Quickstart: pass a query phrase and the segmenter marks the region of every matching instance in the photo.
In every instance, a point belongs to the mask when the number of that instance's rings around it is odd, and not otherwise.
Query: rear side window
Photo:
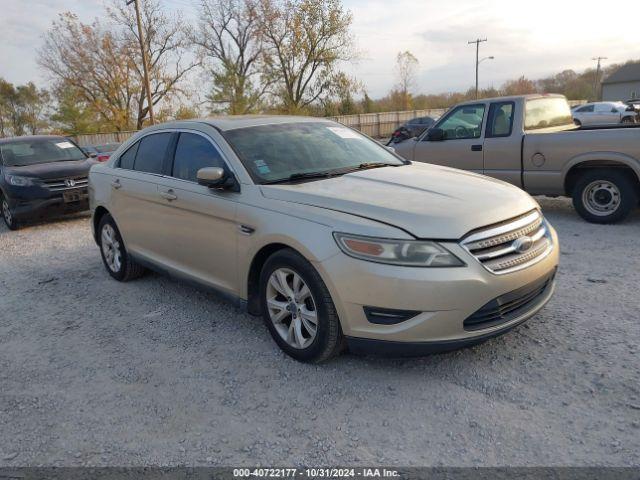
[[[487,128],[486,137],[503,137],[510,136],[512,131],[514,106],[514,102],[500,102],[496,103],[492,103],[490,107]]]
[[[582,107],[578,109],[577,108],[577,112],[584,113],[589,112],[593,112],[594,110],[594,105],[587,105],[589,106]]]
[[[133,169],[136,153],[138,149],[140,142],[137,142],[129,148],[125,153],[120,156],[119,163],[119,167],[125,169]]]
[[[181,179],[196,182],[197,180],[196,176],[199,169],[209,167],[219,167],[224,168],[224,162],[219,152],[208,139],[200,135],[188,133],[181,133],[177,145],[174,159],[172,176]]]
[[[134,164],[134,170],[149,173],[161,174],[163,170],[163,163],[167,149],[172,137],[172,133],[159,133],[149,135],[140,140]]]

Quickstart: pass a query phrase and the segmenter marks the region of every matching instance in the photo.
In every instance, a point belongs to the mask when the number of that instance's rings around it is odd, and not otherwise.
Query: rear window
[[[9,166],[23,166],[62,161],[68,161],[83,160],[87,157],[82,150],[73,143],[67,139],[62,137],[53,138],[23,139],[0,144],[0,152],[4,165]]]
[[[565,98],[559,97],[553,97],[549,98],[539,98],[526,101],[525,112],[525,130],[535,130],[558,126],[573,125],[573,120],[569,105]]]

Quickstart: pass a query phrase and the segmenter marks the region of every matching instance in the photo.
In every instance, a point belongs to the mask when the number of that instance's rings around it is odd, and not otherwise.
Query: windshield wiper
[[[268,180],[260,183],[264,184],[268,184],[285,183],[291,181],[319,178],[327,178],[341,174],[346,173],[345,171],[330,170],[327,171],[295,173],[294,173],[284,178],[272,180]]]

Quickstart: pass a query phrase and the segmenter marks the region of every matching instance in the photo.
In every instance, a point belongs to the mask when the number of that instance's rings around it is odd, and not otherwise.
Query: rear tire
[[[10,208],[9,204],[7,200],[4,196],[0,195],[0,206],[2,211],[2,215],[5,223],[10,230],[16,230],[19,228],[19,224]]]
[[[295,359],[302,362],[320,363],[338,355],[344,347],[345,343],[337,313],[329,291],[316,270],[306,259],[292,249],[284,249],[276,252],[267,259],[260,274],[260,299],[263,318],[274,340],[283,351]]]
[[[578,127],[581,127],[582,125],[581,121],[576,119],[573,120],[574,124]]]
[[[133,260],[126,250],[122,238],[113,218],[109,214],[105,214],[100,220],[98,230],[98,243],[104,265],[110,275],[116,280],[125,282],[142,276],[145,272],[144,268]]]
[[[572,193],[573,205],[577,212],[588,222],[602,224],[616,223],[623,220],[638,204],[639,199],[637,182],[632,178],[632,174],[619,170],[592,169],[585,172],[578,178]]]

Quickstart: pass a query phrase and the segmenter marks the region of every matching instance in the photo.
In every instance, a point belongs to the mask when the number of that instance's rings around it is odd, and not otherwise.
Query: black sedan
[[[8,227],[14,231],[22,221],[58,213],[68,213],[88,210],[88,173],[91,166],[96,162],[88,157],[75,143],[65,137],[53,136],[26,136],[0,139],[0,201],[3,218]]]
[[[435,119],[426,115],[425,117],[418,117],[410,120],[396,129],[393,133],[387,145],[398,142],[421,135],[424,131],[430,128],[435,123]]]

